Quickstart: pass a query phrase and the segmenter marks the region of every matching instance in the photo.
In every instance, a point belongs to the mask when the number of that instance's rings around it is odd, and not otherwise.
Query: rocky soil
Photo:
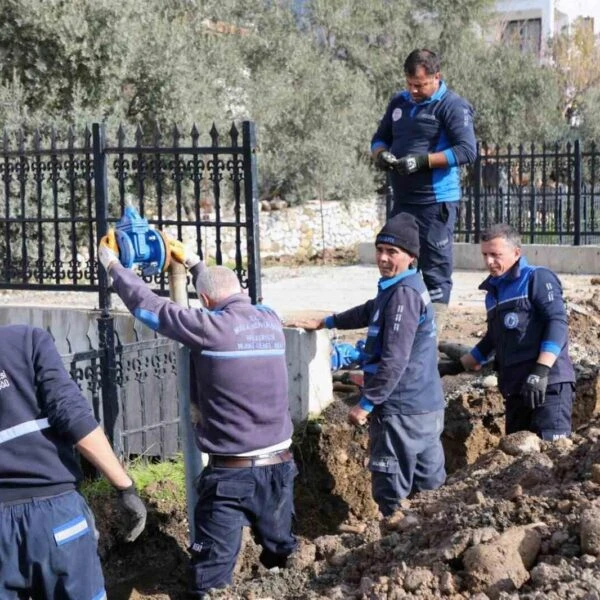
[[[300,547],[288,569],[268,571],[257,564],[258,549],[248,537],[238,565],[233,587],[210,594],[210,599],[247,600],[387,600],[443,598],[455,599],[600,599],[600,285],[591,284],[568,301],[572,355],[577,367],[577,399],[574,414],[575,431],[572,438],[549,443],[525,432],[503,437],[503,404],[491,372],[476,376],[462,375],[444,381],[448,403],[444,436],[449,478],[440,490],[420,494],[402,503],[401,511],[382,521],[370,496],[366,431],[350,427],[346,422],[346,410],[356,397],[357,389],[348,384],[336,384],[338,397],[317,422],[308,423],[297,433],[294,451],[301,471],[295,486]],[[101,535],[101,547],[110,598],[158,600],[184,598],[187,537],[185,507],[168,498],[152,505],[147,531],[132,546],[119,545],[110,502],[94,507]],[[472,344],[484,329],[484,311],[457,307],[443,336],[448,341]],[[170,485],[165,482],[156,484],[164,491]]]

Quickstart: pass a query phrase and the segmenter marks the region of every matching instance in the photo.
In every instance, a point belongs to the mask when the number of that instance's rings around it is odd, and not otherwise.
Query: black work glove
[[[389,151],[383,151],[376,155],[375,162],[376,167],[384,171],[389,171],[394,169],[398,163],[398,159]]]
[[[118,500],[119,504],[126,514],[128,522],[127,527],[128,533],[124,536],[125,542],[133,542],[141,533],[145,528],[147,512],[145,505],[139,496],[133,484],[124,490],[118,490]]]
[[[408,175],[429,167],[429,158],[428,154],[423,154],[419,155],[410,155],[397,159],[395,167],[395,171],[402,175]]]
[[[444,377],[446,375],[456,375],[465,371],[465,368],[460,360],[453,360],[443,359],[438,362],[438,370],[440,377]]]
[[[533,409],[541,407],[544,403],[546,390],[548,383],[548,376],[550,367],[536,363],[533,369],[525,381],[521,389],[521,395],[526,405]]]

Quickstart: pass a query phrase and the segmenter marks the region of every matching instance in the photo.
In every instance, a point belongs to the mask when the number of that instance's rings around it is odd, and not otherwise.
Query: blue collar
[[[409,268],[403,272],[393,277],[389,278],[381,277],[378,282],[378,287],[381,292],[387,289],[400,281],[405,278],[416,273],[418,271],[414,268]]]
[[[502,275],[497,277],[488,276],[479,287],[479,289],[488,290],[492,287],[497,287],[502,284],[503,281],[508,280],[515,280],[519,278],[524,267],[528,266],[528,262],[524,256],[521,256],[517,262],[515,262],[513,266]]]
[[[418,103],[413,101],[408,90],[404,90],[401,94],[403,98],[412,104],[416,106],[423,106],[428,104],[440,100],[444,96],[447,91],[447,87],[444,80],[440,80],[440,84],[437,91],[429,98]]]

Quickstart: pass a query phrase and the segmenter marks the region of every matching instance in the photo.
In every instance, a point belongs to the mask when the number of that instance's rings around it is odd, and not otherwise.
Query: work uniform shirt
[[[546,268],[529,265],[523,256],[509,271],[500,277],[488,277],[479,287],[486,291],[487,329],[486,334],[470,353],[481,365],[494,351],[499,380],[500,391],[504,396],[517,393],[535,364],[541,351],[546,351],[558,356],[549,373],[548,384],[574,382],[575,378],[573,367],[568,354],[568,325],[560,281],[553,272]]]
[[[154,330],[187,346],[191,351],[191,400],[198,409],[200,421],[195,425],[198,445],[203,452],[214,454],[239,455],[280,444],[291,438],[292,428],[287,391],[287,367],[285,355],[285,340],[280,319],[271,309],[260,305],[253,306],[248,296],[240,293],[231,296],[213,310],[184,308],[169,300],[157,296],[135,273],[119,265],[112,266],[113,287],[135,317]],[[206,268],[202,262],[190,270],[193,276],[198,277],[202,269]]]
[[[376,132],[371,140],[371,152],[379,149],[388,150],[398,158],[413,154],[424,154],[444,152],[448,163],[448,168],[424,169],[409,175],[401,175],[394,171],[390,172],[395,202],[409,204],[426,204],[458,201],[461,197],[460,166],[474,161],[476,154],[476,141],[473,126],[473,108],[465,99],[448,89],[444,81],[440,81],[440,85],[434,96],[418,104],[413,101],[408,91],[403,91],[395,95],[390,102]]]
[[[81,478],[81,473],[72,447],[99,426],[88,403],[68,374],[51,336],[45,330],[24,325],[0,326],[0,503],[43,496],[50,496],[74,489]]]
[[[395,277],[380,279],[378,286],[378,294],[372,301],[326,318],[326,326],[344,329],[369,328],[365,348],[367,359],[364,365],[364,388],[360,406],[370,411],[374,409],[382,413],[418,414],[442,410],[444,406],[442,386],[437,367],[437,347],[433,308],[427,290],[420,274],[414,269],[409,269]]]

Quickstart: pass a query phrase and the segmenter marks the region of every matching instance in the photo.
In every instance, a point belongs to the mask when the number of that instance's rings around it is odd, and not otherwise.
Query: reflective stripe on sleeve
[[[47,418],[29,421],[28,421],[0,431],[0,444],[4,443],[22,436],[38,431],[49,428],[50,426]]]

